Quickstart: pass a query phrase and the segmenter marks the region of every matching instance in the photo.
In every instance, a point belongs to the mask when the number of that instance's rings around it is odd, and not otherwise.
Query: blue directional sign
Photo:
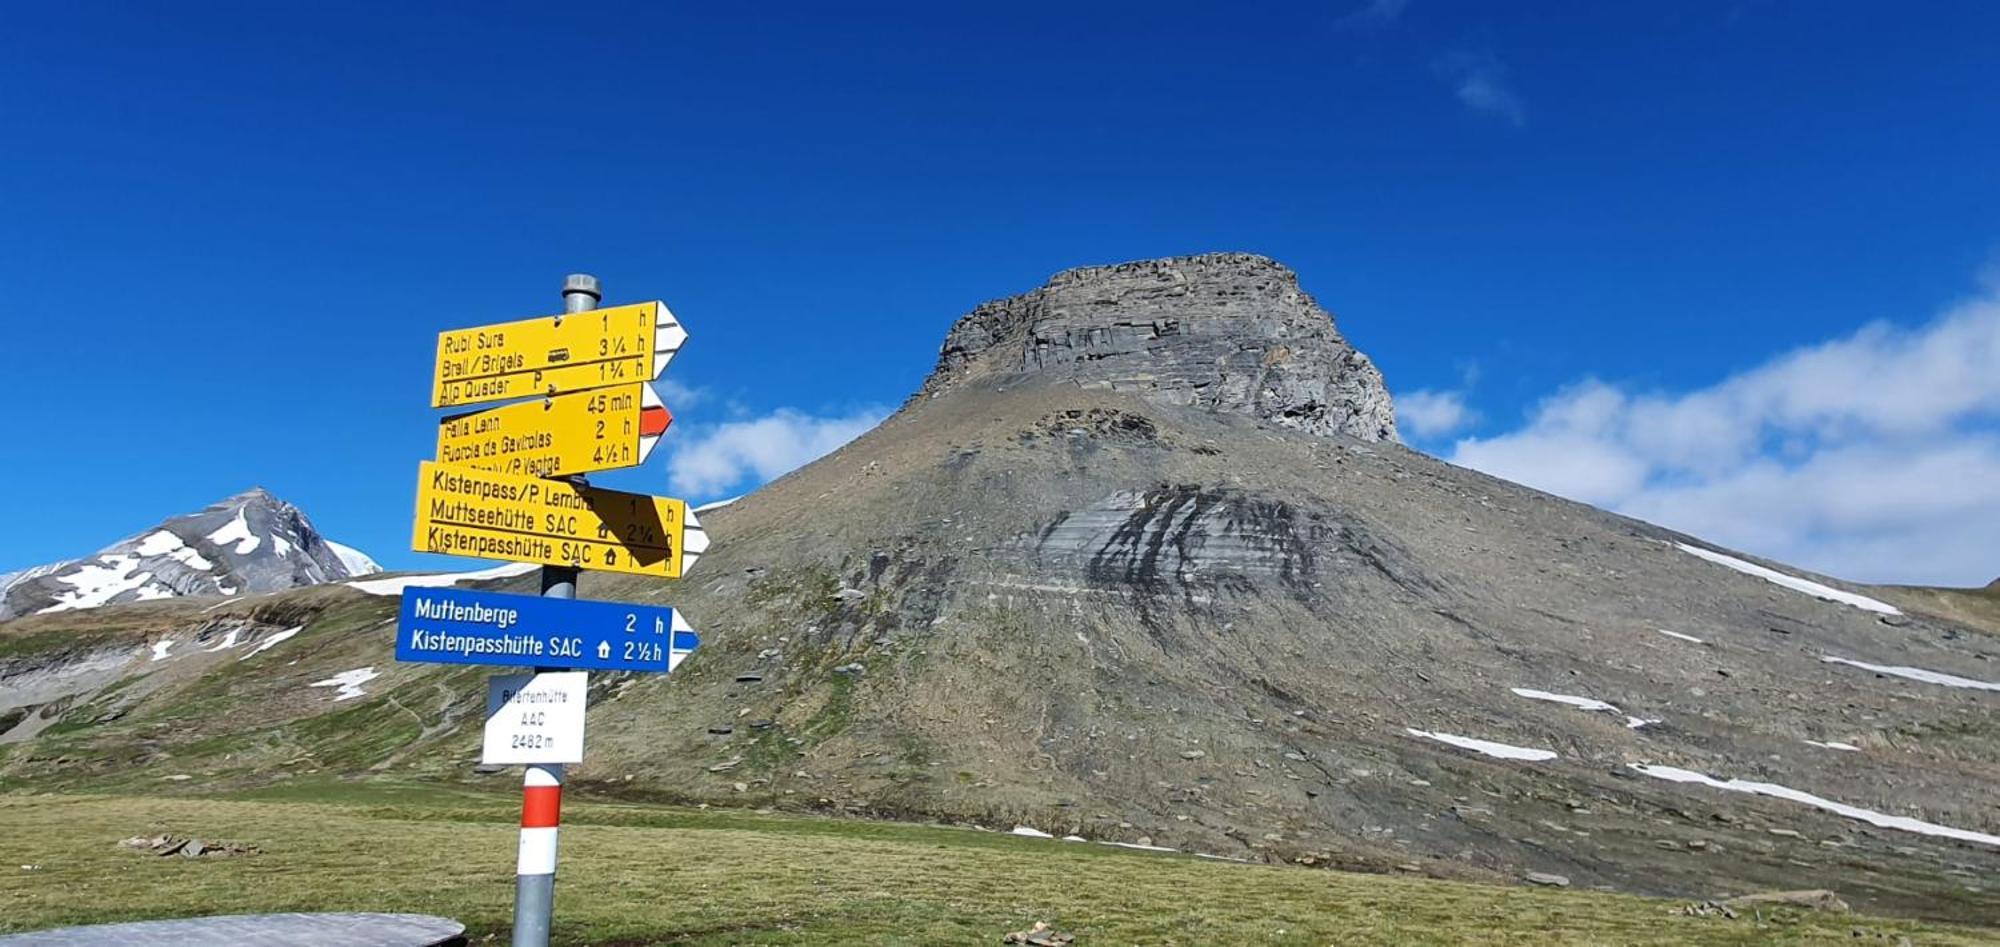
[[[673,608],[599,601],[545,598],[452,588],[410,587],[403,592],[397,632],[396,660],[411,662],[526,666],[578,669],[660,672],[669,671],[698,644],[698,637]]]

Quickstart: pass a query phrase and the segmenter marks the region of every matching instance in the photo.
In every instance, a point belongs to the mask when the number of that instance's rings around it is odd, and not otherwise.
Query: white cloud
[[[1497,116],[1518,128],[1526,123],[1526,106],[1507,84],[1507,68],[1492,54],[1455,53],[1444,57],[1437,62],[1437,70],[1452,87],[1457,98],[1466,108]]]
[[[1464,429],[1478,418],[1467,405],[1462,392],[1426,389],[1398,395],[1394,399],[1398,427],[1418,438],[1430,438],[1452,434]]]
[[[669,410],[677,414],[707,400],[709,395],[707,389],[687,385],[663,376],[652,383]]]
[[[1767,557],[1858,580],[1976,585],[2000,575],[2000,417],[2000,292],[1954,307],[1930,324],[1911,330],[1878,323],[1839,339],[1795,350],[1706,388],[1684,393],[1641,393],[1593,379],[1570,386],[1542,402],[1519,431],[1457,442],[1452,461]]]
[[[677,492],[695,497],[712,496],[752,479],[757,484],[771,480],[833,451],[878,424],[889,412],[871,405],[844,415],[820,417],[785,407],[763,417],[732,421],[697,429],[676,446],[667,463],[671,482]]]

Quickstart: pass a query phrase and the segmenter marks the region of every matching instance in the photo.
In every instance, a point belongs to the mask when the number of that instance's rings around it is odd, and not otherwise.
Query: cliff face
[[[1296,273],[1275,261],[1248,253],[1211,254],[1067,270],[1032,292],[983,304],[953,325],[923,394],[928,397],[983,375],[1010,379],[1004,383],[1070,382],[1086,389],[1132,392],[1158,403],[1243,414],[1315,435],[1343,434],[1367,441],[1397,441],[1391,398],[1375,365],[1340,335],[1331,316],[1300,288]]]

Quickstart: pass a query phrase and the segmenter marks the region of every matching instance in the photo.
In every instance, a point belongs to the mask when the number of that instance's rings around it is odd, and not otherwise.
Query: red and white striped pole
[[[512,947],[547,947],[551,929],[563,766],[559,764],[529,764],[524,777],[523,813],[517,860],[517,884]],[[565,278],[563,294],[566,315],[593,310],[603,296],[598,278],[587,274],[571,274]],[[543,597],[574,600],[580,570],[574,567],[543,566],[539,579]],[[582,484],[583,477],[572,478],[572,482]]]
[[[553,892],[557,859],[563,764],[536,764],[527,766],[525,774],[523,804],[517,863],[517,891],[512,942],[515,947],[542,947],[548,943],[552,919]]]

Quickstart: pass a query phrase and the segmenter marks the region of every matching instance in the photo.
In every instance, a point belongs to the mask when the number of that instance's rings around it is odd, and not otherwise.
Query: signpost
[[[442,463],[482,470],[545,477],[574,475],[643,464],[673,419],[650,382],[642,382],[560,395],[447,417],[440,423],[436,457]]]
[[[698,644],[698,638],[677,610],[666,607],[609,602],[553,599],[456,588],[410,588],[403,591],[395,657],[400,661],[521,666],[659,673],[670,670]]]
[[[551,927],[563,765],[582,761],[589,670],[666,673],[695,648],[699,639],[675,608],[575,600],[576,581],[584,568],[676,579],[708,548],[707,536],[682,500],[591,488],[583,474],[642,464],[673,420],[651,385],[688,336],[665,304],[656,301],[596,310],[601,294],[596,277],[574,273],[564,281],[565,314],[448,331],[438,335],[432,407],[535,399],[446,417],[438,432],[436,461],[421,462],[412,547],[419,551],[541,563],[541,598],[443,587],[406,589],[398,619],[398,661],[529,666],[536,670],[490,678],[482,762],[526,765],[512,943],[517,947],[546,947]]]
[[[493,676],[489,678],[486,721],[483,734],[482,762],[490,765],[570,763],[582,762],[588,673],[582,670]]]
[[[672,578],[679,577],[707,547],[707,537],[682,500],[572,485],[565,481],[482,471],[431,462],[421,463],[412,548],[421,551]]]
[[[432,407],[443,407],[555,394],[650,380],[660,375],[688,335],[665,305],[656,301],[599,310],[587,307],[569,313],[443,332],[438,336]]]

